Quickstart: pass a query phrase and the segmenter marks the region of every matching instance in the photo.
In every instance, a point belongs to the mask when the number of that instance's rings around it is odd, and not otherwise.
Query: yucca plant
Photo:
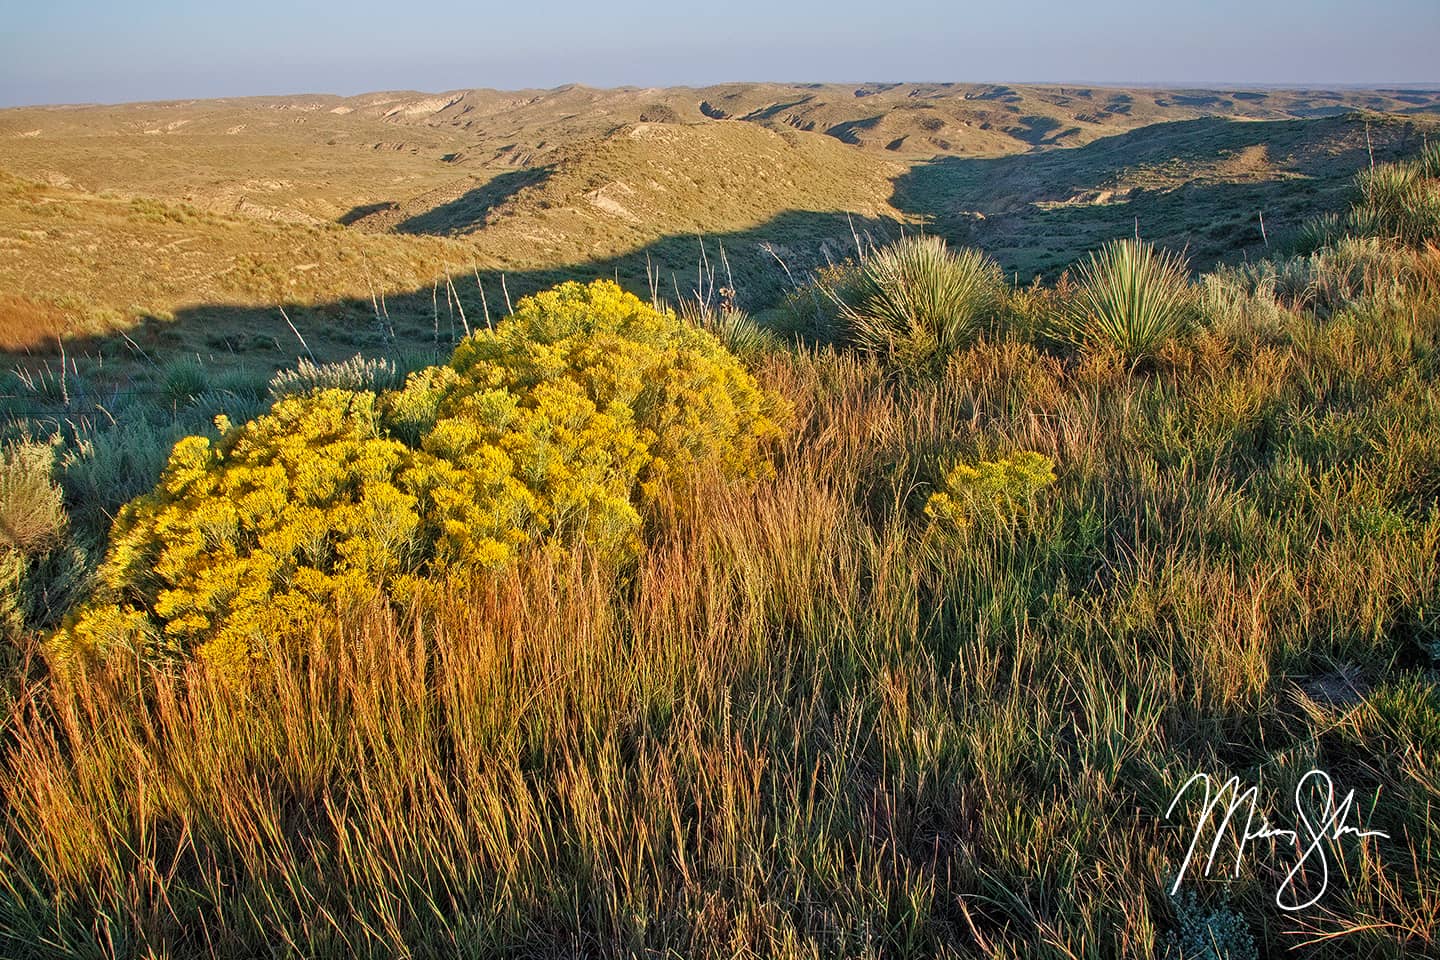
[[[1187,265],[1183,257],[1171,251],[1157,250],[1152,243],[1129,238],[1109,242],[1077,267],[1078,290],[1059,315],[1060,336],[1086,350],[1114,350],[1131,361],[1153,354],[1162,343],[1179,332],[1185,323],[1191,299]]]
[[[1356,177],[1356,184],[1360,190],[1362,204],[1384,214],[1395,215],[1400,209],[1405,195],[1410,192],[1420,178],[1418,170],[1409,163],[1385,163],[1360,172]]]
[[[1294,242],[1294,252],[1301,255],[1309,254],[1332,244],[1346,235],[1350,224],[1336,212],[1331,211],[1320,214],[1308,220],[1299,227]]]
[[[195,398],[207,390],[210,386],[212,375],[196,356],[195,358],[182,358],[167,365],[163,370],[162,395],[168,403],[183,406],[193,403]]]
[[[286,396],[305,394],[317,389],[341,389],[376,392],[399,387],[404,379],[393,361],[382,358],[369,358],[359,354],[345,361],[319,364],[301,357],[294,368],[279,370],[270,381],[267,389],[272,402]]]
[[[840,312],[849,329],[849,338],[864,350],[888,357],[910,371],[933,369],[954,351],[972,341],[983,325],[995,318],[1004,299],[1004,279],[997,263],[981,251],[971,248],[949,249],[940,237],[911,237],[872,252],[865,261],[850,299],[836,297]]]
[[[1417,170],[1422,177],[1433,179],[1440,179],[1440,142],[1428,144],[1417,158],[1413,162]]]
[[[1345,219],[1346,229],[1343,236],[1336,238],[1334,242],[1338,242],[1345,237],[1375,238],[1387,234],[1387,224],[1385,218],[1379,210],[1362,204],[1355,204],[1351,209]]]
[[[1356,176],[1361,196],[1358,215],[1368,220],[1379,234],[1409,246],[1421,246],[1426,242],[1440,236],[1440,181],[1431,170],[1440,171],[1440,156],[1433,156],[1431,148],[1411,162],[1379,165]]]

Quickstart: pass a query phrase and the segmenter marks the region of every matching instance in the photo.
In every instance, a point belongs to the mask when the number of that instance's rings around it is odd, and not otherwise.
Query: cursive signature
[[[1328,773],[1312,768],[1296,784],[1294,796],[1298,830],[1274,827],[1259,809],[1259,785],[1243,789],[1239,777],[1231,776],[1216,791],[1210,774],[1197,773],[1182,785],[1164,814],[1168,820],[1186,795],[1199,785],[1204,785],[1203,803],[1196,828],[1170,894],[1177,893],[1205,833],[1218,811],[1223,814],[1214,825],[1214,838],[1210,844],[1202,875],[1210,874],[1222,844],[1234,822],[1239,828],[1234,861],[1234,875],[1238,877],[1246,847],[1251,841],[1284,838],[1297,850],[1297,859],[1282,879],[1274,900],[1280,909],[1292,912],[1310,908],[1322,898],[1328,887],[1330,870],[1325,844],[1351,834],[1360,839],[1371,837],[1389,838],[1389,834],[1376,830],[1364,830],[1347,822],[1356,810],[1354,789],[1347,792],[1337,804],[1335,784]],[[1308,879],[1307,864],[1317,875],[1313,893],[1305,900],[1303,887]],[[1243,827],[1235,814],[1244,810]],[[1307,807],[1307,797],[1315,804]]]

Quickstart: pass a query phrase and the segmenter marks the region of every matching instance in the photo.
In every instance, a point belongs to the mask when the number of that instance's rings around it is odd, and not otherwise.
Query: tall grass
[[[1164,362],[1141,375],[1004,338],[957,350],[937,378],[897,381],[877,359],[825,350],[767,354],[757,369],[795,404],[796,424],[772,478],[753,490],[698,476],[682,510],[656,515],[642,556],[629,568],[534,555],[511,577],[478,580],[430,609],[373,609],[351,621],[318,624],[311,640],[240,691],[192,666],[180,673],[112,664],[108,673],[28,684],[8,729],[0,789],[0,955],[78,955],[1008,957],[1152,957],[1206,924],[1275,954],[1299,943],[1314,957],[1421,956],[1440,948],[1440,894],[1434,883],[1440,706],[1425,649],[1437,634],[1440,522],[1435,510],[1437,302],[1381,300],[1247,336],[1239,323],[1173,340]],[[1315,764],[1366,799],[1365,824],[1392,839],[1340,844],[1324,909],[1296,917],[1273,908],[1279,853],[1254,855],[1226,894],[1200,880],[1182,917],[1163,889],[1189,838],[1162,812],[1191,773],[1235,774],[1279,799]],[[922,508],[950,463],[995,461],[1023,449],[1051,459],[1058,479],[1021,524],[975,526],[936,546]]]
[[[1427,155],[1416,161],[1380,165],[1357,175],[1357,183],[1361,197],[1359,209],[1372,223],[1372,229],[1386,237],[1408,246],[1418,246],[1440,237],[1440,178],[1430,171],[1436,162]]]
[[[23,683],[33,649],[33,629],[53,625],[69,604],[88,572],[87,556],[68,545],[69,523],[61,490],[55,480],[55,449],[48,443],[25,441],[0,446],[0,732],[7,726],[15,696]]]
[[[1325,213],[1312,219],[1298,230],[1295,247],[1298,253],[1309,254],[1351,238],[1377,238],[1411,248],[1440,243],[1440,144],[1431,144],[1414,157],[1401,161],[1376,165],[1357,174],[1355,178],[1356,199],[1347,215]]]
[[[730,306],[706,305],[695,299],[683,299],[677,314],[686,322],[705,330],[713,335],[733,354],[745,361],[753,361],[766,353],[781,348],[782,340],[771,330],[762,326],[746,311]]]
[[[1286,308],[1303,311],[1324,318],[1374,298],[1411,299],[1413,290],[1423,298],[1433,293],[1434,254],[1400,248],[1377,237],[1345,235],[1308,254],[1249,262],[1232,267],[1221,267],[1202,278],[1202,303],[1216,291],[1216,284],[1232,286]]]
[[[53,479],[55,450],[48,444],[30,442],[9,444],[0,449],[0,548],[27,554],[39,553],[58,542],[63,532],[66,520],[61,491]]]
[[[303,394],[316,389],[341,389],[378,392],[400,387],[404,380],[403,374],[394,361],[386,358],[367,358],[358,354],[349,360],[334,363],[318,364],[306,358],[300,358],[295,366],[282,369],[271,378],[268,385],[268,399],[273,401],[288,395]]]

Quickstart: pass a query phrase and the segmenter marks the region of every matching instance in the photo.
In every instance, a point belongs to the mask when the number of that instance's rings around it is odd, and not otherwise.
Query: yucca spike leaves
[[[1150,242],[1127,238],[1109,242],[1078,265],[1079,288],[1075,297],[1059,315],[1059,334],[1086,350],[1112,349],[1131,361],[1154,354],[1161,344],[1183,328],[1190,301],[1190,286],[1185,258],[1171,251],[1159,250]]]
[[[926,369],[944,361],[951,353],[972,341],[984,323],[994,318],[1004,300],[1004,281],[999,267],[991,257],[974,248],[950,249],[939,236],[910,237],[873,252],[862,265],[854,300],[840,300],[841,315],[850,328],[850,338],[863,349],[892,359],[906,369]]]

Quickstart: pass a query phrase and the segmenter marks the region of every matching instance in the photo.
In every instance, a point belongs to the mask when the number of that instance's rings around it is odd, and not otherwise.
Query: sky
[[[534,0],[494,4],[479,0],[436,0],[421,4],[295,0],[108,0],[0,0],[0,106],[305,93],[349,94],[396,89],[435,91],[473,87],[516,89],[579,83],[595,86],[695,86],[728,81],[870,82],[1049,82],[1178,85],[1440,85],[1440,0],[1194,0],[1184,3],[1113,0],[992,0],[988,2],[712,0],[705,4]]]

